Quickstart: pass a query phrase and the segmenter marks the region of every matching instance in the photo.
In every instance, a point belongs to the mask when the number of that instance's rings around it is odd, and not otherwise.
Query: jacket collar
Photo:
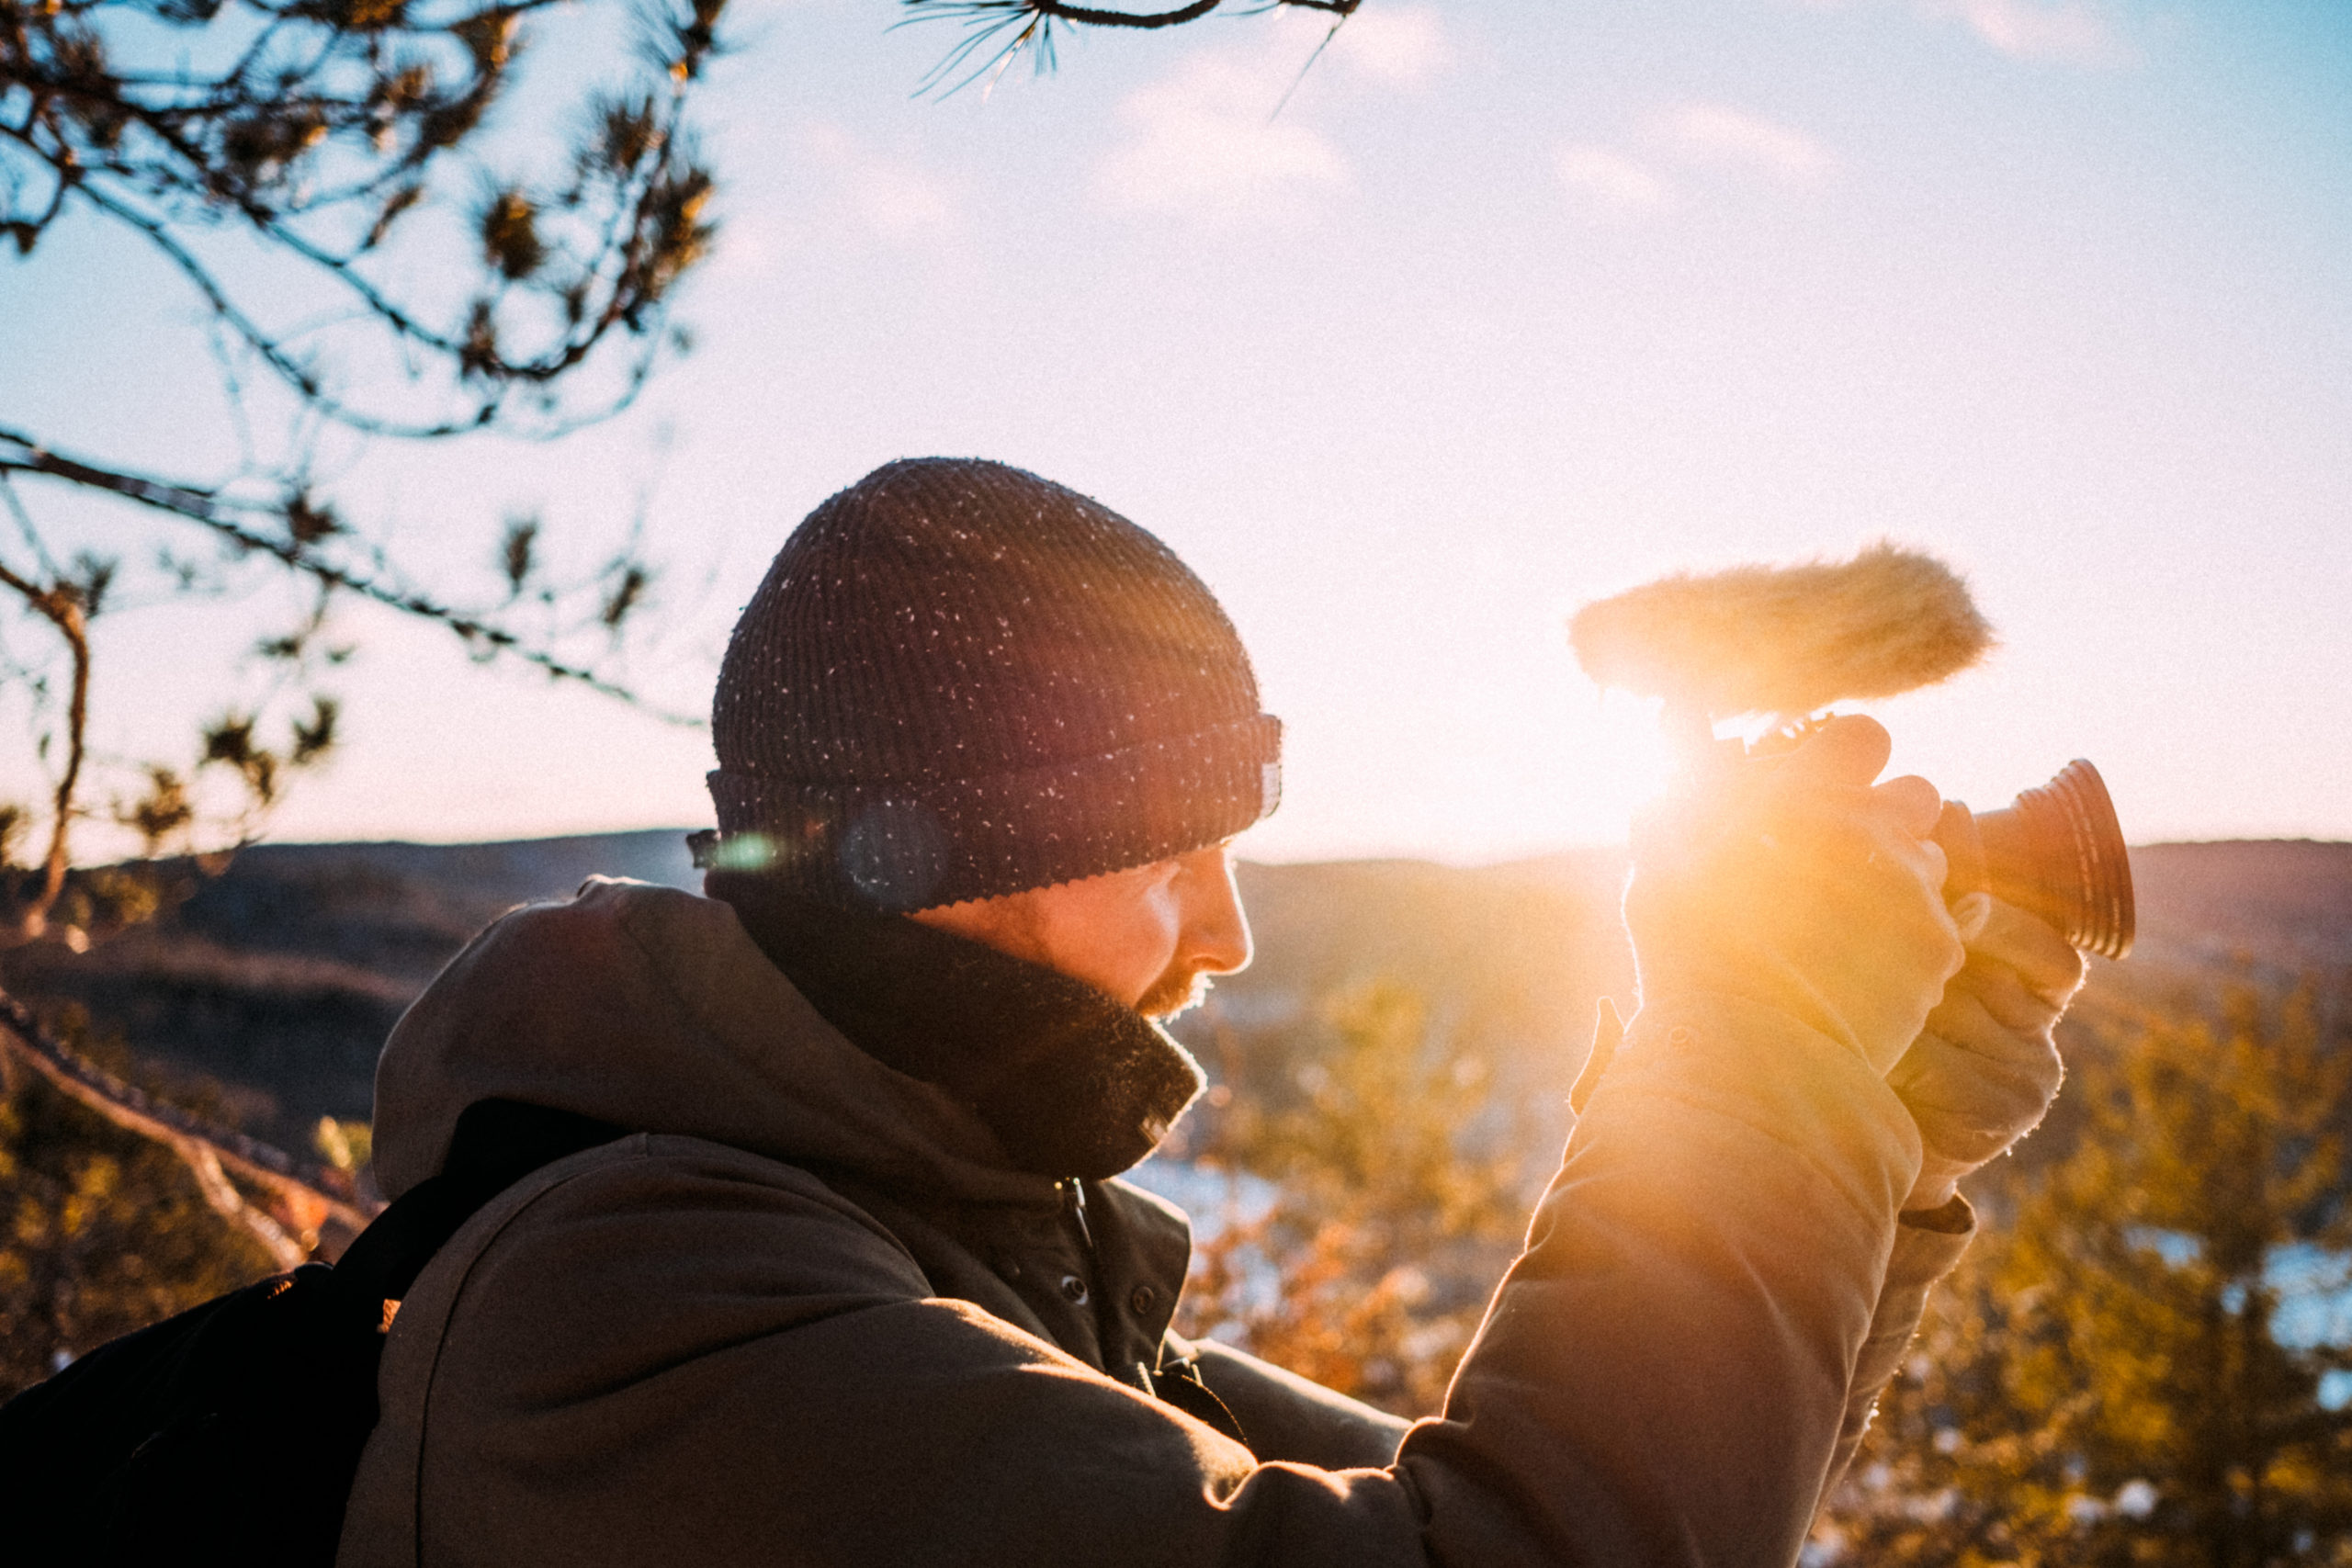
[[[1159,1026],[1089,985],[905,917],[839,908],[794,896],[757,874],[713,871],[706,885],[710,896],[729,904],[754,943],[827,1021],[861,1049],[896,1071],[937,1087],[970,1110],[995,1134],[1014,1168],[1039,1175],[1102,1179],[1131,1167],[1151,1153],[1204,1084],[1194,1059]]]

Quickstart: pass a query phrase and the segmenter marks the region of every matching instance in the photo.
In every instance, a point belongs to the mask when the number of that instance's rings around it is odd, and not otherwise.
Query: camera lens
[[[1932,837],[1945,849],[1951,870],[1946,886],[1949,897],[1984,890],[2051,923],[2076,948],[2119,960],[2129,953],[2134,939],[2135,911],[2128,853],[2109,793],[2092,763],[2076,759],[2044,785],[2025,791],[2007,808],[1975,815],[1957,802],[1948,803]]]

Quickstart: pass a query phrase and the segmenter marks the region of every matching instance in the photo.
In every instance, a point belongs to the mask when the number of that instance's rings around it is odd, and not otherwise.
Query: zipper
[[[1087,1201],[1080,1179],[1071,1178],[1059,1182],[1063,1192],[1065,1214],[1074,1226],[1091,1260],[1095,1257],[1095,1245],[1088,1220]]]

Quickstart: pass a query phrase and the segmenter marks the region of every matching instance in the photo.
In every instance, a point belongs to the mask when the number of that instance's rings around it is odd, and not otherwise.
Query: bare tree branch
[[[327,558],[298,538],[265,533],[256,525],[262,518],[283,512],[282,505],[225,497],[216,491],[157,479],[56,453],[21,433],[0,427],[0,476],[13,472],[49,477],[110,494],[198,525],[243,552],[262,555],[332,591],[344,592],[447,627],[467,644],[532,665],[557,680],[582,686],[681,727],[699,728],[706,722],[700,716],[677,712],[651,703],[635,690],[523,640],[518,635],[481,615],[468,613],[386,577]]]
[[[25,938],[37,938],[45,931],[49,915],[62,892],[70,864],[70,832],[85,752],[90,654],[84,604],[69,586],[60,581],[40,586],[0,563],[0,583],[18,594],[31,610],[50,622],[67,646],[73,665],[66,722],[67,761],[54,785],[51,840],[45,858],[41,889],[18,916],[18,930]]]
[[[210,1206],[254,1235],[287,1269],[301,1262],[316,1241],[298,1235],[330,1220],[355,1235],[379,1208],[357,1198],[348,1176],[321,1163],[305,1160],[242,1134],[218,1127],[177,1107],[156,1100],[82,1056],[58,1040],[19,999],[0,990],[0,1047],[71,1098],[118,1126],[168,1145],[187,1164]],[[295,1223],[291,1225],[248,1204],[229,1179],[229,1172],[267,1193]]]
[[[92,0],[72,6],[0,0],[0,105],[22,110],[0,118],[0,231],[29,254],[52,223],[77,201],[156,246],[222,324],[315,414],[363,432],[432,439],[494,424],[525,434],[554,435],[628,406],[664,350],[663,316],[674,283],[708,248],[710,175],[696,162],[684,118],[692,89],[721,50],[717,29],[726,0],[627,0],[648,48],[638,83],[617,93],[590,92],[564,180],[543,187],[488,167],[473,141],[517,67],[517,23],[557,6],[546,0],[239,0],[236,21],[216,21],[218,5]],[[199,256],[187,234],[242,234],[343,291],[356,308],[343,327],[415,351],[446,412],[422,418],[367,408],[324,378],[268,320],[266,286]],[[454,181],[493,189],[475,221],[477,281],[453,312],[412,266],[368,266],[399,218]],[[155,21],[179,30],[252,26],[244,49],[225,69],[124,70],[112,57],[119,42],[136,49]],[[639,344],[620,379],[571,406],[560,389],[581,386],[573,373],[616,338]]]

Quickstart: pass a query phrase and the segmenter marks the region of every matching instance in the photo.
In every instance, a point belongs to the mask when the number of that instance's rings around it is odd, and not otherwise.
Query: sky
[[[1405,854],[1470,863],[1617,840],[1664,768],[1654,714],[1585,680],[1562,631],[1577,604],[1669,571],[1842,556],[1882,537],[1932,550],[1965,573],[2002,643],[1990,663],[1931,692],[1868,705],[1896,735],[1896,765],[1984,807],[2086,756],[2104,772],[2132,840],[2352,834],[2352,7],[2323,1],[2154,5],[2061,0],[1367,3],[1308,66],[1328,26],[1302,15],[1231,15],[1158,34],[1075,37],[1046,77],[1023,65],[944,98],[915,90],[959,35],[943,22],[898,28],[884,0],[738,0],[737,45],[705,96],[705,143],[721,178],[719,251],[679,300],[697,343],[628,414],[551,447],[503,441],[348,452],[338,487],[412,558],[483,579],[501,515],[531,509],[584,554],[636,526],[662,565],[657,645],[632,653],[627,673],[673,707],[701,709],[731,621],[791,525],[831,492],[896,456],[974,454],[1014,462],[1093,495],[1167,539],[1228,606],[1287,732],[1284,807],[1241,845],[1262,860]],[[439,635],[354,611],[343,753],[278,814],[278,838],[469,840],[707,822],[707,736],[458,656]],[[219,466],[231,447],[195,308],[152,262],[84,223],[0,265],[0,412],[83,452]],[[97,732],[120,755],[202,715],[237,674],[255,626],[220,605],[159,603],[101,621]],[[507,108],[517,135],[605,65],[593,28],[539,39],[532,89]]]

